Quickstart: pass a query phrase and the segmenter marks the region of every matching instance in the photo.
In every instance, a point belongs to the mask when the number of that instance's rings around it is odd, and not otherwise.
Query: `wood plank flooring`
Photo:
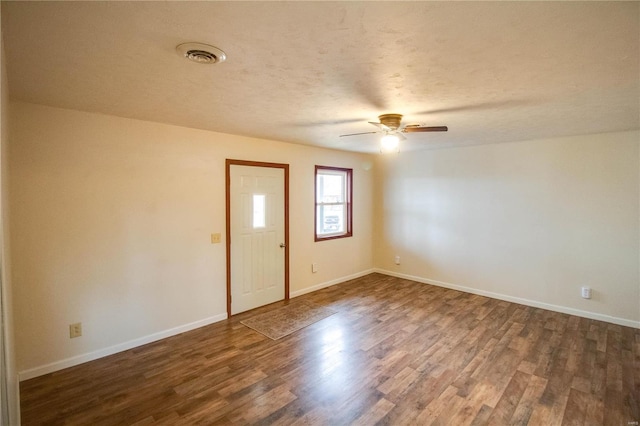
[[[519,305],[377,274],[376,273],[300,297],[333,309],[338,313],[275,342],[239,323],[243,319],[282,305],[284,301],[236,316],[231,319],[118,354],[21,383],[21,402],[23,425],[129,425],[258,424],[297,425],[448,425],[637,425],[640,420],[640,330]]]

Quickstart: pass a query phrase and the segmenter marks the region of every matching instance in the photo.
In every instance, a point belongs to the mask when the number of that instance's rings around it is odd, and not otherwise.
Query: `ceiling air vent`
[[[226,60],[226,54],[216,47],[200,43],[185,43],[177,46],[176,49],[178,53],[189,60],[201,64],[212,64],[222,62]]]

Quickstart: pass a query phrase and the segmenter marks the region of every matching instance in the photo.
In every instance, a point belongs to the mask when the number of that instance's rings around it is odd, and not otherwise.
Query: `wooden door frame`
[[[284,300],[289,300],[290,296],[289,275],[289,195],[289,164],[251,161],[232,159],[226,159],[225,165],[226,195],[226,262],[227,318],[231,318],[231,175],[231,166],[235,165],[242,166],[273,168],[284,169],[284,242],[285,246],[284,263]]]

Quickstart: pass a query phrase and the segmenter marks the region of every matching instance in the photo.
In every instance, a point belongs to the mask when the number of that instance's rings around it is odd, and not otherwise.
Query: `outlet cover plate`
[[[70,338],[74,338],[82,336],[82,324],[80,323],[73,323],[75,324],[70,324],[69,329],[69,336]]]

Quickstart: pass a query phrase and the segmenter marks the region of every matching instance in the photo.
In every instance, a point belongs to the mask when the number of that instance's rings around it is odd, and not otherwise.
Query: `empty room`
[[[234,1],[1,1],[0,238],[0,425],[123,425],[266,424],[289,425],[637,425],[640,420],[640,2]]]

